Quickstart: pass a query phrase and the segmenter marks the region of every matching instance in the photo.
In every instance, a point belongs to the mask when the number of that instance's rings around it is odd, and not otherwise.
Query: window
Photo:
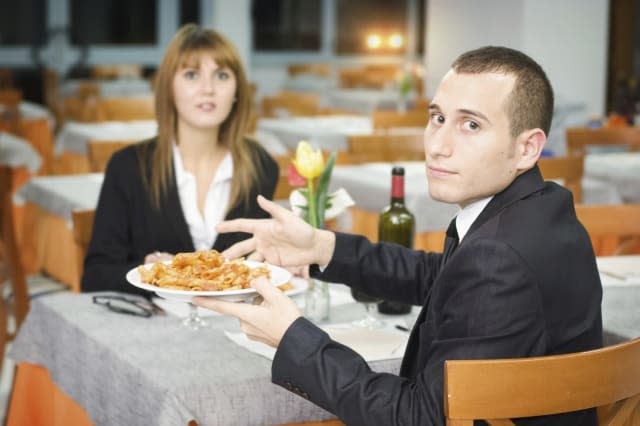
[[[362,54],[404,54],[406,50],[406,43],[408,36],[407,9],[408,5],[407,1],[387,0],[350,0],[337,2],[336,21],[336,53],[341,55]]]
[[[73,45],[106,44],[124,45],[129,44],[156,45],[156,0],[95,0],[91,1],[81,0],[71,0],[71,41]]]
[[[0,46],[33,45],[43,45],[46,41],[46,28],[47,4],[46,0],[31,0],[9,1],[0,1]]]
[[[293,50],[304,51],[319,51],[321,47],[321,32],[322,0],[254,0],[252,4],[253,32],[253,46],[256,51],[289,51]]]
[[[188,23],[193,23],[200,24],[200,0],[180,0],[180,24],[181,26]]]

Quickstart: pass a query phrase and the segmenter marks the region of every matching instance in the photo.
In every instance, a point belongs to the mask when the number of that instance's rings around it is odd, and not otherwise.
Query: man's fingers
[[[221,253],[227,259],[235,259],[246,255],[255,251],[256,249],[256,241],[254,237],[241,241],[233,245]]]
[[[278,221],[285,223],[291,220],[292,217],[300,219],[294,214],[289,210],[266,198],[261,195],[259,195],[257,199],[258,203],[262,209],[269,213],[272,217]]]
[[[259,278],[255,279],[251,282],[251,286],[262,296],[267,303],[273,303],[279,298],[284,296],[285,297],[281,290],[272,284],[264,277]]]
[[[232,232],[242,232],[249,233],[253,234],[256,228],[257,222],[261,219],[235,219],[233,220],[225,221],[218,223],[215,227],[217,232],[221,233]]]

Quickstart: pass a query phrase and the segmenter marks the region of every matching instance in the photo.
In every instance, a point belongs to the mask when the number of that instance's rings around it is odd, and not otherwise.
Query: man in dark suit
[[[441,82],[429,108],[431,117],[424,135],[429,192],[434,199],[457,204],[462,208],[448,229],[444,253],[424,253],[389,244],[372,244],[362,237],[314,229],[275,204],[259,198],[260,206],[272,215],[272,220],[235,220],[218,225],[219,232],[240,231],[252,233],[254,237],[230,248],[225,254],[232,258],[255,250],[271,263],[287,266],[312,264],[311,273],[327,280],[342,282],[372,295],[423,306],[412,331],[399,376],[372,372],[363,359],[350,349],[330,339],[327,334],[301,316],[294,304],[263,280],[252,284],[265,298],[260,306],[196,299],[199,305],[241,318],[242,328],[250,337],[278,347],[272,366],[272,380],[330,411],[349,425],[444,425],[443,370],[444,360],[542,356],[595,349],[602,345],[601,286],[589,237],[576,217],[571,193],[554,183],[544,182],[536,163],[548,135],[553,107],[553,92],[543,69],[525,54],[508,48],[486,47],[460,55]],[[514,420],[517,425],[597,425],[594,409],[555,416]]]

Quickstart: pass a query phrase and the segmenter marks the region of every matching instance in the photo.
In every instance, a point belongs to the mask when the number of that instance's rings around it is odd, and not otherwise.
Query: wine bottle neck
[[[391,203],[404,203],[404,175],[392,175],[391,199]]]

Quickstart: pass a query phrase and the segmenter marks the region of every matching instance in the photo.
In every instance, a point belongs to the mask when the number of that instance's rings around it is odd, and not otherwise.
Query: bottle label
[[[404,176],[400,175],[393,175],[392,178],[392,182],[391,197],[394,198],[404,198]]]

